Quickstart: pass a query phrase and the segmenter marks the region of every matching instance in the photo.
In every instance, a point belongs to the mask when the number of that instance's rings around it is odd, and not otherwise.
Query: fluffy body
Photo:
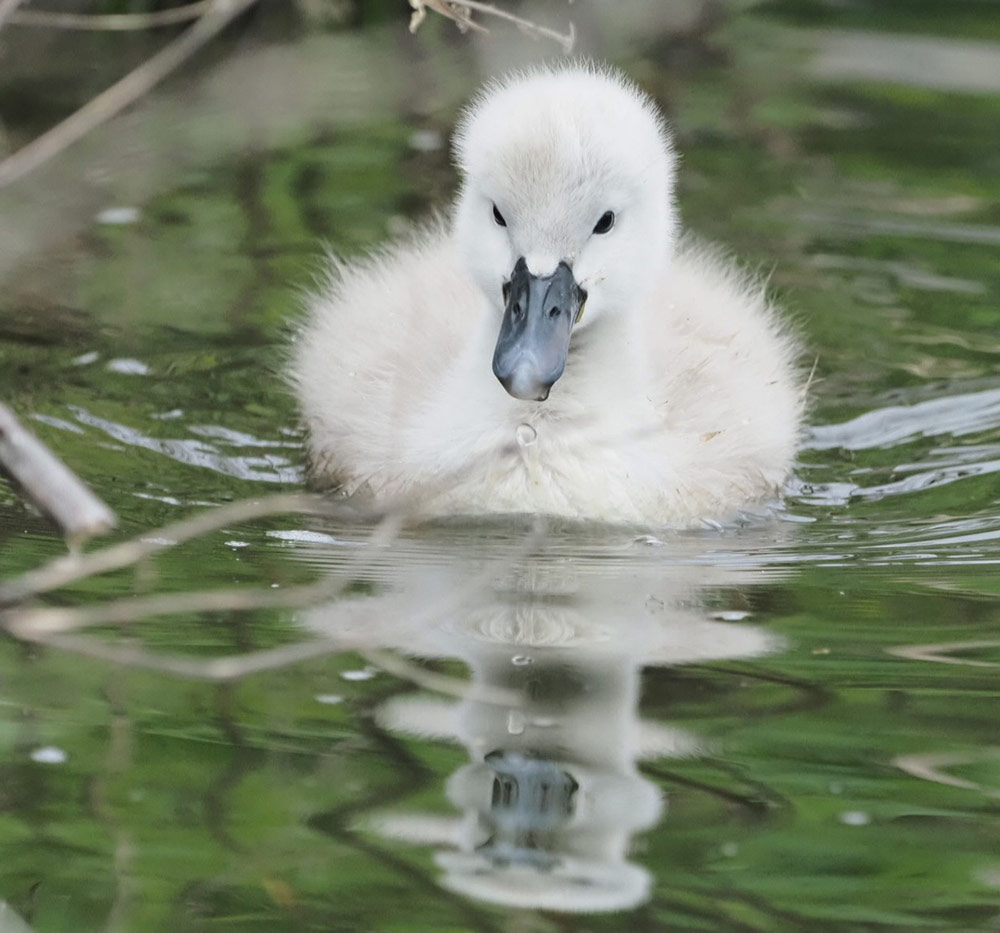
[[[305,417],[313,475],[323,484],[428,514],[538,512],[585,519],[682,525],[717,518],[776,495],[791,466],[803,407],[794,360],[796,350],[758,284],[703,246],[676,239],[676,214],[672,203],[673,157],[665,129],[651,102],[620,76],[584,67],[516,77],[484,91],[459,127],[455,154],[465,180],[450,224],[433,224],[361,261],[334,264],[328,280],[311,301],[308,316],[294,344],[289,375]],[[525,257],[532,273],[544,276],[565,260],[588,297],[583,318],[573,331],[565,371],[543,403],[510,397],[494,376],[490,365],[504,307],[503,286],[519,256]],[[615,229],[598,237],[593,226],[606,209],[615,212]],[[506,223],[494,220],[494,204]]]

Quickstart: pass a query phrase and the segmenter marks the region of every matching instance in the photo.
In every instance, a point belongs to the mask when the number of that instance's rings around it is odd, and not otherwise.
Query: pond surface
[[[778,517],[737,528],[677,532],[511,522],[377,530],[356,521],[288,513],[228,524],[130,567],[65,585],[31,605],[73,608],[136,596],[251,586],[270,602],[256,611],[192,608],[94,627],[52,645],[0,640],[0,931],[4,930],[186,930],[983,930],[1000,928],[1000,103],[1000,36],[994,3],[905,1],[886,15],[870,3],[624,4],[613,13],[580,0],[564,12],[575,17],[584,50],[620,63],[664,102],[682,153],[680,202],[687,225],[759,267],[810,346],[812,426]],[[301,434],[279,374],[287,327],[328,243],[349,255],[377,243],[450,196],[446,140],[458,104],[490,69],[552,51],[502,27],[473,40],[429,19],[414,38],[393,17],[328,30],[291,23],[291,15],[253,18],[148,101],[0,197],[0,394],[119,514],[117,538],[156,537],[156,528],[199,511],[302,486]],[[65,553],[59,534],[0,479],[0,575],[8,580]],[[56,119],[81,94],[57,49],[106,60],[98,39],[26,37],[9,25],[1,41],[51,44],[52,76],[10,77],[0,102],[37,95],[39,115]],[[3,111],[12,142],[39,130],[19,107]]]

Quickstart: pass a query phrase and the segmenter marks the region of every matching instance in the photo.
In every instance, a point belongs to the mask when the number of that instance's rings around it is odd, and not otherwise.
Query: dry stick
[[[185,5],[164,10],[146,13],[124,14],[79,14],[37,10],[19,10],[9,17],[9,22],[14,25],[73,30],[114,31],[144,30],[169,26],[191,21],[208,12],[215,0],[199,0]]]
[[[447,0],[409,0],[413,12],[410,19],[409,28],[411,33],[415,33],[426,17],[427,10],[430,9],[455,22],[462,32],[469,28],[479,32],[489,32],[483,26],[473,21],[469,11]]]
[[[52,590],[81,579],[131,565],[164,549],[236,523],[282,513],[297,513],[342,516],[349,511],[343,504],[329,501],[315,495],[296,493],[280,493],[257,499],[245,500],[205,511],[124,542],[87,554],[70,554],[56,559],[11,581],[0,586],[0,606],[9,605]]]
[[[230,525],[282,513],[296,513],[355,519],[383,519],[380,528],[384,543],[395,534],[398,527],[413,516],[413,504],[403,497],[385,502],[378,512],[364,512],[349,500],[331,500],[318,495],[297,493],[279,493],[257,499],[246,500],[210,509],[161,528],[145,532],[134,539],[87,554],[71,554],[58,558],[7,583],[0,583],[0,608],[40,595],[81,579],[129,566],[164,549]],[[501,455],[508,455],[518,449],[512,442],[483,452],[467,468],[473,472],[484,467]],[[426,484],[423,493],[429,498],[448,489],[460,475],[456,472],[448,472]],[[643,438],[646,430],[631,430],[622,434],[623,438]]]
[[[120,80],[76,111],[71,116],[23,147],[0,163],[0,188],[11,184],[60,153],[101,124],[114,116],[139,99],[161,81],[224,28],[230,21],[255,4],[258,0],[214,0],[208,10],[191,28]]]
[[[202,611],[302,605],[324,596],[331,599],[343,589],[343,583],[330,588],[323,583],[276,593],[269,591],[225,591],[136,598],[76,609],[14,610],[0,615],[0,624],[19,637],[122,663],[132,663],[182,675],[216,680],[229,679],[285,663],[272,651],[206,662],[154,654],[133,648],[127,649],[59,632],[109,621],[109,611],[118,624],[137,620],[155,612]],[[87,577],[128,566],[169,547],[235,523],[276,514],[291,512],[354,518],[375,518],[375,512],[365,516],[352,503],[303,494],[277,494],[258,500],[247,500],[206,511],[125,542],[87,555],[69,554],[0,587],[0,608]],[[366,655],[372,663],[428,689],[509,705],[521,702],[516,697],[484,687],[468,688],[462,680],[448,690],[444,676],[428,672],[401,657],[371,651]],[[402,499],[386,504],[381,513],[382,519],[369,538],[369,543],[380,547],[391,542],[411,513],[412,504]],[[457,611],[472,593],[487,584],[497,571],[487,571],[417,618],[429,621],[448,612]],[[544,538],[545,523],[539,516],[519,549],[506,561],[507,566],[536,549]],[[449,487],[450,473],[429,484],[432,490]],[[331,652],[351,646],[321,642]],[[33,638],[33,626],[43,634]],[[293,652],[300,649],[289,645],[286,651]],[[303,657],[313,656],[303,647]]]
[[[524,695],[514,689],[478,684],[425,669],[397,653],[382,649],[355,649],[368,663],[399,679],[407,681],[422,689],[464,700],[468,700],[503,707],[520,707],[525,705]]]
[[[11,608],[0,613],[0,624],[13,635],[30,640],[98,625],[123,625],[154,616],[184,613],[219,612],[285,608],[304,608],[338,596],[349,582],[351,566],[361,561],[363,553],[359,550],[344,569],[344,581],[326,580],[281,590],[246,587],[122,598],[82,607],[51,607]],[[435,616],[453,611],[496,577],[497,570],[488,568],[451,594],[448,598],[435,604],[432,611]],[[505,562],[507,566],[534,550],[541,541],[540,519],[515,553]],[[373,532],[368,541],[379,546],[384,527],[395,518],[390,515]],[[99,557],[124,546],[115,546],[86,557]],[[171,544],[159,538],[157,548],[167,547]],[[129,547],[137,542],[125,542]]]
[[[0,608],[37,596],[78,580],[131,565],[166,548],[233,524],[282,513],[314,514],[319,516],[382,521],[377,530],[382,538],[372,543],[386,544],[412,515],[413,505],[403,497],[385,502],[378,511],[365,511],[349,500],[331,500],[315,494],[279,493],[257,499],[249,499],[204,511],[161,528],[148,531],[131,540],[86,555],[75,553],[58,558],[7,583],[0,583]],[[448,488],[455,477],[450,473],[428,484],[428,494]],[[481,458],[483,463],[488,462],[490,454],[484,453]]]
[[[152,652],[136,646],[118,646],[90,637],[72,634],[56,634],[37,639],[40,644],[120,665],[139,667],[186,678],[216,682],[232,681],[251,674],[279,668],[344,650],[343,644],[327,639],[319,639],[241,655],[216,658],[208,661],[201,661],[177,655],[168,655]]]
[[[410,24],[410,31],[415,32],[424,20],[428,8],[456,22],[461,29],[471,28],[477,31],[484,32],[489,31],[471,18],[472,12],[477,12],[510,22],[525,32],[555,40],[561,45],[566,53],[571,52],[575,43],[575,29],[571,21],[567,35],[525,19],[493,5],[475,0],[409,0],[414,10]]]
[[[479,2],[475,0],[451,0],[451,2],[458,3],[470,10],[480,12],[513,23],[524,31],[552,39],[560,43],[566,53],[571,52],[574,46],[576,37],[574,24],[569,22],[569,31],[565,35],[549,28],[536,24],[491,4]]]
[[[82,608],[54,608],[16,609],[0,614],[0,624],[16,637],[119,663],[135,665],[201,679],[228,680],[339,650],[357,650],[373,665],[428,690],[487,703],[510,706],[523,702],[518,692],[474,684],[426,670],[399,655],[379,649],[367,649],[331,638],[202,662],[176,656],[155,654],[140,648],[115,646],[69,633],[92,625],[132,623],[151,616],[171,613],[304,607],[339,595],[350,582],[350,574],[344,573],[341,580],[328,580],[279,592],[247,588],[120,599]],[[412,626],[428,625],[440,618],[457,612],[469,599],[497,576],[497,568],[489,567],[443,599],[418,612],[409,620]],[[538,518],[520,546],[504,563],[507,567],[536,550],[545,535],[545,522]],[[397,515],[389,515],[374,529],[368,541],[377,545],[388,545],[387,534],[394,534],[400,521]],[[350,563],[362,560],[359,552]]]
[[[232,682],[253,674],[274,670],[335,653],[354,650],[373,666],[422,689],[452,697],[505,707],[524,706],[524,698],[516,690],[472,684],[464,680],[427,670],[397,654],[381,649],[357,649],[333,639],[318,639],[242,655],[229,656],[203,661],[172,655],[159,654],[136,646],[116,646],[89,637],[71,634],[57,634],[38,639],[38,643],[95,659],[132,667],[138,667],[185,678],[213,682]]]
[[[74,548],[90,537],[110,530],[116,523],[116,517],[110,508],[102,501],[32,433],[23,426],[6,406],[0,404],[0,466],[12,476],[35,504],[53,518]]]
[[[9,20],[15,12],[22,0],[0,0],[0,29],[2,29],[5,22]]]
[[[263,590],[250,587],[123,598],[81,607],[41,607],[7,610],[0,614],[0,624],[16,637],[33,640],[50,635],[101,625],[120,625],[135,622],[149,617],[182,613],[229,612],[276,608],[303,608],[315,604],[318,599],[335,595],[329,584],[321,583],[280,590]]]

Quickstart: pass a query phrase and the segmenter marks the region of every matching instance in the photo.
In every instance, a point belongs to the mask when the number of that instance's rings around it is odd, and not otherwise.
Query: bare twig
[[[0,188],[11,184],[63,151],[102,123],[113,117],[143,96],[216,35],[231,21],[255,4],[258,0],[213,0],[207,12],[188,30],[123,78],[76,111],[72,115],[14,153],[0,163]]]
[[[166,526],[142,534],[134,539],[87,554],[74,553],[58,558],[7,583],[0,583],[0,607],[11,605],[82,579],[129,566],[164,549],[230,525],[278,514],[293,513],[366,520],[380,519],[373,544],[380,545],[388,543],[396,536],[401,525],[413,516],[414,503],[403,497],[385,502],[380,511],[365,511],[351,500],[333,500],[320,495],[301,493],[279,493],[257,499],[244,500],[205,511]],[[454,476],[447,474],[428,484],[428,495],[448,488]]]
[[[369,664],[425,690],[465,700],[471,700],[489,705],[508,707],[524,706],[525,698],[518,690],[474,683],[426,669],[397,653],[382,649],[365,649],[358,652]]]
[[[174,594],[144,598],[117,600],[89,607],[73,609],[45,608],[11,610],[0,615],[4,628],[15,637],[107,661],[152,669],[198,679],[218,681],[234,679],[338,651],[357,650],[369,664],[427,690],[499,705],[518,705],[523,701],[515,691],[471,686],[463,680],[427,670],[390,650],[357,647],[347,640],[332,636],[260,651],[202,661],[181,656],[151,652],[135,645],[121,646],[75,633],[87,626],[135,622],[151,616],[192,611],[251,610],[304,607],[333,596],[347,584],[343,582],[322,581],[315,585],[298,587],[281,592],[255,589]],[[463,586],[460,600],[450,599],[429,607],[418,621],[428,624],[447,614],[470,594]]]
[[[482,32],[488,32],[484,27],[472,20],[471,13],[464,5],[448,0],[410,0],[410,5],[414,10],[410,20],[410,33],[416,32],[426,16],[426,11],[430,9],[455,22],[460,30],[464,32],[469,29]]]
[[[73,634],[59,634],[37,639],[40,643],[59,649],[120,665],[140,667],[177,676],[216,682],[236,680],[251,674],[275,669],[343,650],[343,644],[325,639],[318,639],[240,655],[233,655],[204,660],[150,651],[134,645],[116,645],[91,637]]]
[[[353,577],[346,572],[337,578],[283,590],[246,588],[126,598],[84,607],[40,607],[8,610],[0,614],[0,625],[15,637],[114,662],[150,668],[174,674],[208,680],[229,680],[340,650],[357,650],[373,665],[425,689],[487,703],[514,706],[523,702],[517,691],[467,685],[465,681],[429,671],[395,653],[357,645],[351,637],[336,637],[336,609],[354,613],[369,608],[356,603],[333,606],[330,637],[258,652],[203,661],[151,652],[136,646],[121,646],[76,634],[81,629],[98,625],[121,625],[164,614],[308,607],[340,596]],[[232,522],[234,512],[241,519],[293,511],[317,511],[317,497],[278,495],[256,502],[243,502],[199,515],[152,533],[153,537],[118,545],[77,560],[72,579],[92,575],[100,570],[134,562],[152,549],[164,548]],[[497,567],[488,567],[439,601],[409,615],[410,625],[428,625],[455,612],[496,577]],[[538,518],[520,546],[508,559],[509,564],[535,551],[545,536],[545,523]],[[369,544],[387,546],[398,532],[401,518],[391,513],[370,533]],[[66,571],[60,572],[56,562],[41,569],[50,571],[47,584],[69,582]],[[378,626],[379,606],[371,605],[372,621],[360,630],[373,630]],[[369,550],[357,552],[352,563],[360,561]],[[89,571],[80,575],[80,564],[89,564]],[[8,586],[1,595],[6,599],[13,590]],[[220,513],[228,513],[228,521],[219,522]]]
[[[80,14],[38,10],[22,10],[14,12],[8,20],[12,25],[90,31],[128,31],[167,27],[191,21],[207,13],[215,0],[198,0],[181,6],[145,13],[123,14]]]
[[[25,428],[8,408],[0,403],[0,467],[9,472],[33,502],[55,520],[73,547],[91,537],[109,530],[116,524],[116,517],[109,507],[102,501],[32,433]]]
[[[47,646],[100,660],[132,667],[139,667],[186,678],[215,682],[235,681],[250,675],[276,669],[350,649],[341,642],[327,639],[317,639],[239,655],[232,655],[206,660],[152,652],[135,645],[119,646],[77,634],[59,634],[36,639]],[[517,707],[524,705],[524,699],[517,691],[476,684],[428,670],[391,651],[372,649],[358,652],[367,662],[391,675],[432,692],[492,705]]]
[[[12,17],[22,0],[0,0],[0,29],[2,29],[5,23]]]
[[[344,515],[348,510],[342,505],[314,495],[280,493],[258,499],[245,500],[205,511],[132,539],[89,554],[76,553],[63,556],[0,586],[0,606],[9,605],[58,588],[74,581],[131,565],[164,549],[236,523],[276,514],[289,513]]]
[[[42,607],[8,610],[0,614],[0,620],[6,630],[17,637],[29,640],[39,640],[51,635],[102,625],[121,625],[167,614],[244,611],[277,608],[302,608],[315,604],[319,599],[332,597],[338,587],[325,582],[280,590],[246,587],[233,589],[176,593],[118,599],[83,607]]]
[[[519,705],[522,701],[517,692],[469,685],[466,681],[429,671],[390,650],[357,647],[350,639],[338,639],[334,632],[327,638],[205,661],[148,651],[137,646],[120,646],[75,633],[89,626],[131,623],[157,615],[191,612],[254,610],[270,608],[303,608],[337,596],[349,583],[349,577],[279,591],[252,588],[164,595],[116,600],[86,607],[13,609],[0,614],[0,623],[14,637],[117,663],[144,667],[193,678],[217,681],[230,680],[337,651],[356,650],[374,666],[429,691],[501,705]],[[487,581],[478,575],[470,584],[418,614],[415,624],[429,624],[455,611]],[[377,623],[377,614],[373,606],[373,625]]]
[[[563,34],[549,28],[533,23],[507,11],[488,3],[477,2],[477,0],[452,0],[458,2],[472,10],[510,22],[529,34],[549,38],[559,43],[567,54],[573,50],[576,37],[573,22],[569,23],[567,33]]]
[[[552,39],[561,45],[565,53],[571,52],[575,44],[575,29],[571,21],[565,34],[525,19],[490,3],[478,2],[478,0],[410,0],[410,4],[414,11],[411,17],[410,26],[411,32],[415,32],[426,17],[427,10],[431,10],[452,20],[464,31],[468,29],[484,32],[489,31],[471,17],[474,12],[509,22],[530,35]]]

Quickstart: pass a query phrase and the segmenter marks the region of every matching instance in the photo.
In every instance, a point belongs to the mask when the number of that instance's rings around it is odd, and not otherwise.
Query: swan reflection
[[[419,692],[399,695],[379,706],[378,723],[388,731],[463,746],[470,759],[451,774],[443,791],[456,813],[444,816],[402,808],[367,815],[363,827],[385,838],[432,847],[443,887],[491,904],[571,912],[617,911],[637,906],[649,898],[653,879],[632,852],[635,836],[660,821],[667,806],[661,789],[643,776],[636,765],[647,759],[695,755],[705,747],[688,732],[638,717],[641,668],[759,656],[777,649],[779,639],[757,626],[713,620],[702,606],[704,589],[744,584],[752,571],[683,559],[669,561],[640,547],[594,548],[576,554],[553,546],[528,557],[463,548],[447,552],[412,544],[405,555],[382,554],[368,581],[377,595],[341,600],[304,614],[305,625],[350,647],[390,647],[414,657],[464,661],[471,673],[468,695],[454,701]],[[465,586],[465,599],[429,624],[424,608]]]

